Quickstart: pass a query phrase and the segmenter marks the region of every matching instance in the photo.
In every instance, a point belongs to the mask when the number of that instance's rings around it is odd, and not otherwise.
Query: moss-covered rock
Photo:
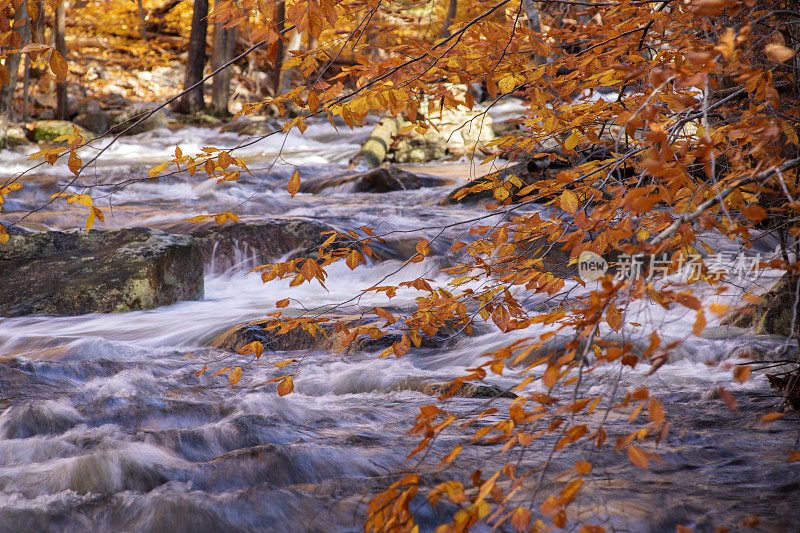
[[[69,121],[61,120],[41,120],[26,124],[27,138],[33,142],[52,142],[59,137],[63,135],[70,135],[74,133],[74,129],[76,125]],[[86,130],[77,125],[81,134],[87,139],[93,136]]]
[[[0,149],[11,148],[18,146],[29,144],[29,140],[26,133],[27,131],[22,126],[12,125],[3,130],[0,126]]]
[[[204,290],[202,257],[196,241],[190,237],[170,235],[160,231],[142,228],[121,229],[123,230],[15,233],[7,243],[0,245],[0,316],[39,314],[73,315],[97,312],[118,312],[152,308],[184,300],[202,299]]]
[[[800,334],[800,306],[795,307],[797,285],[800,279],[790,273],[786,273],[779,280],[767,293],[763,295],[760,302],[748,304],[734,311],[723,319],[721,325],[749,328],[756,334],[769,334],[785,336],[792,336]],[[793,314],[796,314],[793,332],[792,327]]]

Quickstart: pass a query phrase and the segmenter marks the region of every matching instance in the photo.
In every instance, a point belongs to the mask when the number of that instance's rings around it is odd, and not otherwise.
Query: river
[[[205,299],[145,311],[65,317],[29,316],[0,320],[0,531],[360,531],[370,497],[417,464],[404,459],[418,441],[407,433],[421,407],[434,400],[421,392],[420,383],[448,381],[481,361],[481,355],[508,341],[490,325],[446,348],[413,350],[403,358],[378,358],[376,352],[345,355],[317,350],[302,354],[293,394],[280,398],[267,380],[280,374],[271,364],[297,354],[266,353],[261,362],[246,367],[241,382],[233,389],[225,376],[195,375],[206,363],[211,368],[243,362],[247,358],[211,348],[211,340],[237,323],[265,316],[281,298],[293,297],[290,310],[335,304],[388,275],[386,284],[423,275],[444,284],[439,257],[433,257],[395,274],[399,261],[377,262],[351,271],[340,263],[331,267],[326,290],[313,283],[290,290],[285,282],[262,283],[259,277],[245,274],[251,265],[244,253],[237,267],[226,269],[206,264]],[[678,523],[699,532],[725,526],[737,529],[757,515],[757,531],[798,531],[800,516],[800,463],[786,463],[786,451],[799,449],[797,415],[791,414],[767,424],[758,420],[779,402],[762,372],[741,385],[732,379],[731,365],[746,348],[766,353],[783,349],[784,340],[719,326],[712,320],[701,338],[689,334],[695,317],[684,309],[665,310],[652,302],[631,310],[630,320],[657,327],[662,340],[684,340],[665,365],[650,377],[646,363],[620,373],[623,392],[645,385],[666,404],[671,433],[657,451],[663,459],[644,471],[632,465],[622,453],[586,446],[554,459],[553,473],[566,468],[579,456],[596,465],[583,496],[570,511],[570,523],[580,520],[618,531],[674,531]],[[95,202],[107,211],[104,228],[157,224],[227,209],[249,216],[300,216],[318,219],[345,229],[379,225],[382,230],[410,230],[460,222],[487,213],[483,207],[438,207],[438,202],[453,186],[375,194],[334,190],[290,198],[285,184],[297,164],[303,178],[340,172],[370,128],[339,132],[324,124],[312,124],[303,136],[271,137],[241,150],[253,173],[232,184],[179,177],[116,188],[94,187]],[[104,184],[143,174],[179,147],[188,154],[207,146],[230,147],[244,138],[208,128],[187,128],[175,131],[159,130],[120,140],[81,180],[82,185]],[[486,471],[504,462],[499,446],[468,446],[454,466],[440,474],[433,471],[442,453],[461,439],[454,431],[435,448],[431,458],[418,467],[428,480],[462,479],[478,466]],[[6,220],[41,204],[69,174],[65,167],[45,168],[5,205]],[[82,225],[86,215],[60,201],[28,217],[27,223],[58,228]],[[412,171],[466,179],[483,170],[464,162],[413,166]],[[454,511],[445,504],[432,508],[419,503],[417,513],[422,531],[430,531]],[[610,366],[587,376],[586,389],[599,391],[620,374],[619,367]],[[24,152],[3,152],[5,176],[28,168]],[[456,397],[446,407],[458,413],[486,405],[486,399]],[[738,411],[731,411],[711,392],[723,385],[738,400]],[[530,449],[522,465],[539,462],[551,448],[546,440]],[[408,308],[417,292],[401,289],[391,305]],[[357,302],[361,309],[386,303],[369,292]],[[516,381],[509,374],[486,379],[504,388]],[[731,289],[733,302],[750,286]],[[547,303],[532,297],[526,304],[532,309]],[[734,243],[716,243],[719,249],[739,250]],[[633,329],[625,334],[634,340],[646,337]],[[408,234],[431,238],[435,230]],[[511,400],[493,400],[501,411]],[[533,326],[517,336],[543,331]],[[721,298],[708,293],[705,304]],[[609,424],[624,427],[624,417]]]

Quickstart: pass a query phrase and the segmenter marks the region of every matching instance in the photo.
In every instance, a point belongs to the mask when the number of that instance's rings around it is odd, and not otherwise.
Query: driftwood
[[[385,159],[391,145],[400,128],[400,120],[389,117],[384,117],[374,128],[369,136],[362,146],[360,150],[350,161],[350,167],[357,170],[363,171],[378,167]]]

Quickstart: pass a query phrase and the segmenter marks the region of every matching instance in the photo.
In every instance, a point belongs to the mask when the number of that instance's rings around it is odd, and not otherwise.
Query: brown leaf
[[[738,409],[736,400],[732,394],[723,387],[721,385],[717,390],[720,397],[726,405],[730,410],[735,411]]]
[[[51,53],[50,60],[50,67],[56,78],[60,80],[64,80],[67,76],[68,72],[68,67],[66,61],[60,53],[54,49]]]
[[[770,59],[777,62],[784,62],[792,58],[796,55],[795,51],[779,43],[772,43],[765,46],[765,52]]]

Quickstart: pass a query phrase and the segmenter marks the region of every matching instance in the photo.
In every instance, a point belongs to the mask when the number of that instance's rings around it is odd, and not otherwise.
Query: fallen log
[[[384,161],[391,145],[401,126],[401,120],[390,117],[384,117],[376,125],[358,153],[350,160],[349,168],[359,171],[364,171],[376,168]]]

